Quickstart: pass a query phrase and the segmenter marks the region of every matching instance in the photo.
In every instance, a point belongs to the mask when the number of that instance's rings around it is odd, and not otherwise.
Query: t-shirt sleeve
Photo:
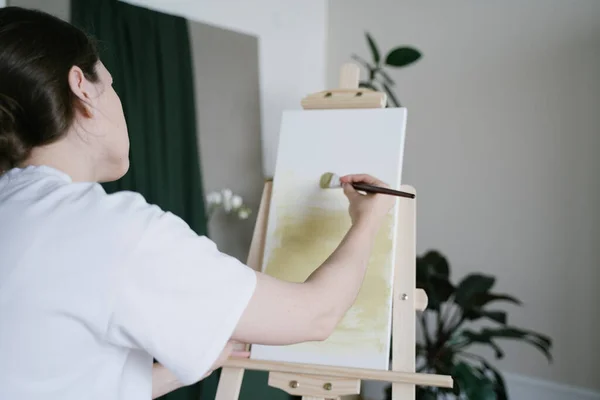
[[[141,214],[131,229],[130,235],[139,238],[116,274],[116,294],[113,308],[107,331],[107,339],[114,344],[144,350],[171,371],[185,385],[197,382],[210,368],[229,340],[257,285],[254,271],[236,259],[219,251],[214,243],[206,237],[197,235],[181,218],[155,208],[142,207],[136,211]]]

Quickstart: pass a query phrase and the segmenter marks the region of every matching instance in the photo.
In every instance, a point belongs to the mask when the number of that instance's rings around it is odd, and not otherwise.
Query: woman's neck
[[[37,166],[47,166],[61,171],[70,176],[73,182],[97,182],[98,178],[93,157],[90,156],[84,151],[66,138],[46,146],[38,147],[33,149],[28,159],[20,166],[25,167],[30,165]]]

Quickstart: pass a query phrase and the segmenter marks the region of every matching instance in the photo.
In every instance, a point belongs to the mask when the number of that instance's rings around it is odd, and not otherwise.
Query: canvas
[[[341,175],[352,173],[367,173],[375,176],[397,189],[401,184],[406,120],[406,110],[402,108],[383,109],[288,111],[283,114],[265,244],[263,272],[284,280],[302,282],[336,249],[352,223],[348,213],[348,200],[341,189],[320,189],[319,180],[323,173],[332,172]],[[396,250],[397,214],[397,202],[395,207],[391,210],[378,234],[363,285],[354,304],[327,340],[284,346],[272,346],[256,345],[252,347],[251,358],[256,359],[363,368],[388,369],[392,320],[392,287]]]

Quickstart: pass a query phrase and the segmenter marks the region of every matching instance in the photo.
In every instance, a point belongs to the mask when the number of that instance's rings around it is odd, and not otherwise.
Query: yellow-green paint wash
[[[303,207],[301,211],[290,205],[283,206],[280,202],[277,206],[275,227],[271,241],[273,245],[266,261],[264,272],[280,279],[295,282],[303,282],[320,265],[327,259],[340,243],[352,224],[347,210],[329,209],[318,207]],[[346,350],[350,347],[354,347],[359,343],[362,348],[371,348],[376,352],[385,351],[389,338],[392,282],[390,278],[392,274],[393,235],[394,223],[392,214],[389,214],[377,235],[365,278],[357,299],[329,339],[322,343],[306,343],[296,346]]]

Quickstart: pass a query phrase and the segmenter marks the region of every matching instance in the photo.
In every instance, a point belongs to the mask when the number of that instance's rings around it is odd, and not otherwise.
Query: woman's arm
[[[304,283],[293,283],[282,281],[258,272],[256,289],[231,338],[246,343],[273,345],[281,345],[324,340],[331,334],[335,327],[354,302],[363,281],[376,234],[385,216],[394,203],[392,196],[382,195],[361,195],[346,183],[359,181],[382,186],[386,185],[372,177],[364,175],[351,175],[343,178],[344,190],[350,201],[350,215],[352,219],[352,226],[336,250]]]

